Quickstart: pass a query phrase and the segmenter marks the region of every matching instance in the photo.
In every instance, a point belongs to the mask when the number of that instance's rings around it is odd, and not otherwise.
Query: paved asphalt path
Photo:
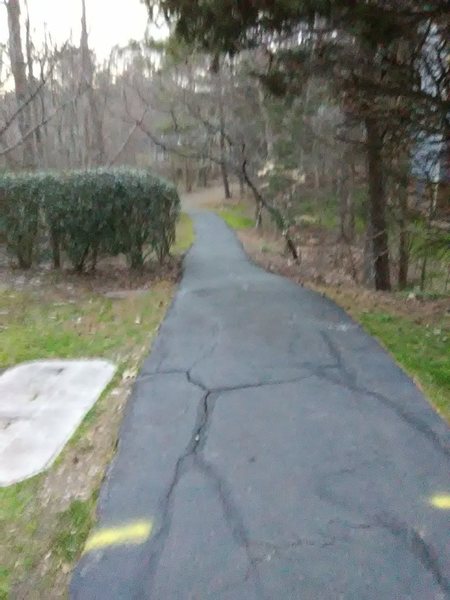
[[[186,258],[184,276],[174,302],[136,384],[122,428],[118,452],[101,491],[99,506],[99,528],[116,527],[144,519],[154,521],[152,535],[142,544],[112,546],[86,553],[72,579],[71,595],[74,600],[324,599],[429,600],[450,598],[450,512],[433,507],[430,498],[450,491],[449,431],[410,380],[370,336],[366,335],[344,312],[329,301],[282,278],[259,269],[248,260],[233,233],[213,214],[195,215],[197,241]]]

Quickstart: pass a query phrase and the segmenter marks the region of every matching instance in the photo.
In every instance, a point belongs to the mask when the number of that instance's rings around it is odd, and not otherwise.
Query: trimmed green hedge
[[[0,224],[9,252],[15,256],[20,268],[29,268],[44,254],[51,251],[55,268],[59,267],[63,256],[67,257],[74,269],[81,272],[89,265],[94,267],[99,256],[125,254],[131,268],[140,268],[149,254],[153,252],[161,262],[167,257],[175,237],[176,222],[179,215],[180,202],[175,186],[146,171],[129,169],[100,169],[64,173],[25,173],[0,175]]]

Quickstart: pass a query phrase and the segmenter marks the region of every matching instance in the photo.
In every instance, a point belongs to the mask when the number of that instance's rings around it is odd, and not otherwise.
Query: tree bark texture
[[[372,231],[372,242],[375,286],[376,290],[391,290],[390,275],[390,264],[386,215],[386,196],[383,172],[382,145],[382,138],[378,122],[372,117],[367,117],[365,122],[367,135],[367,147],[369,190],[369,214]]]
[[[8,18],[9,38],[9,53],[15,88],[15,95],[18,108],[26,103],[29,95],[29,89],[27,77],[27,68],[22,47],[20,16],[21,13],[19,0],[7,0],[6,5]],[[24,138],[23,147],[23,166],[27,169],[33,169],[35,165],[34,148],[34,141],[33,136],[26,136],[31,128],[31,115],[29,104],[19,111],[17,116],[20,135]]]

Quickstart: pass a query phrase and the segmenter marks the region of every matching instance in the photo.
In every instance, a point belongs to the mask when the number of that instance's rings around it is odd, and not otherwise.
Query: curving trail
[[[393,599],[442,600],[450,597],[450,511],[440,496],[450,493],[450,432],[413,384],[378,344],[331,302],[280,277],[269,274],[250,263],[234,235],[215,214],[196,214],[197,241],[185,259],[184,276],[172,307],[138,379],[123,424],[118,452],[102,489],[99,504],[99,534],[90,540],[91,548],[78,565],[71,584],[71,598],[78,600],[250,600]]]

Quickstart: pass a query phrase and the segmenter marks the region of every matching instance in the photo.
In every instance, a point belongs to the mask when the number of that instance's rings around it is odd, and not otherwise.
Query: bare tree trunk
[[[261,202],[256,198],[255,222],[255,228],[259,230],[262,226],[262,214],[263,206]]]
[[[188,193],[192,192],[193,188],[193,183],[191,173],[190,164],[189,160],[186,159],[184,162],[185,184],[185,188],[187,193]]]
[[[224,188],[225,198],[230,200],[232,197],[229,181],[228,172],[226,162],[225,141],[224,132],[221,124],[220,141],[220,146],[221,160],[220,165],[223,184]]]
[[[271,126],[269,114],[266,105],[262,85],[259,81],[257,84],[259,106],[264,126],[264,136],[266,148],[266,160],[269,161],[273,159],[274,153],[274,145],[273,134]]]
[[[373,289],[374,287],[375,276],[374,267],[373,235],[369,212],[369,208],[367,205],[367,222],[364,243],[363,270],[363,279],[366,286]]]
[[[241,175],[243,174],[239,174],[239,181],[240,197],[241,201],[244,197],[245,195],[245,181],[243,176]]]
[[[299,159],[298,166],[300,174],[303,175],[305,174],[305,168],[304,151],[302,147],[300,147],[299,150]]]
[[[266,161],[272,161],[274,154],[274,150],[273,133],[271,128],[270,119],[264,100],[264,94],[262,84],[258,83],[257,85],[259,106],[264,125],[264,135],[266,147]],[[256,204],[255,209],[255,229],[260,230],[263,224],[263,210],[264,206],[260,194],[255,191],[255,189],[252,189]],[[239,177],[240,185],[240,195],[241,199],[244,197],[245,179],[240,173]],[[294,254],[296,254],[295,246],[293,244]],[[292,250],[287,242],[288,247],[292,254]],[[296,260],[299,258],[296,255]]]
[[[430,184],[429,191],[429,208],[427,216],[426,229],[426,235],[428,236],[431,230],[432,222],[436,212],[438,198],[439,184],[433,182]],[[425,290],[426,283],[426,279],[428,263],[428,255],[426,252],[422,260],[421,274],[420,287],[421,291]]]
[[[386,216],[386,197],[383,171],[382,148],[382,139],[378,124],[374,118],[367,116],[366,121],[368,162],[370,222],[372,229],[373,259],[375,280],[375,289],[380,290],[391,290],[390,275],[390,265]]]
[[[89,160],[95,165],[99,165],[103,164],[105,154],[102,121],[97,104],[93,85],[94,81],[94,69],[88,41],[85,0],[82,0],[82,19],[81,46],[82,60],[83,82],[86,89],[89,109],[89,124],[86,132],[90,153]]]
[[[316,190],[319,190],[320,188],[320,174],[318,165],[315,165],[313,170],[314,174],[314,185]]]
[[[49,167],[49,153],[50,152],[48,125],[46,124],[42,127],[41,136],[41,146],[40,151],[42,154],[42,167]],[[39,93],[39,99],[40,119],[45,122],[47,118],[47,102],[48,94],[46,94],[44,89],[41,89]],[[44,58],[39,59],[40,65],[40,74],[41,80],[43,80],[46,60],[46,58],[49,54],[49,47],[47,33],[45,33],[44,50]],[[55,85],[55,76],[53,68],[50,73],[50,98],[53,98]]]
[[[423,293],[424,289],[425,291],[427,266],[428,258],[427,256],[424,256],[422,261],[421,270],[420,285],[420,289]]]
[[[410,237],[408,229],[408,217],[407,213],[408,205],[408,196],[407,181],[402,180],[398,186],[399,204],[399,259],[398,282],[399,289],[405,289],[408,284],[409,257],[410,255]]]
[[[205,160],[201,160],[198,168],[197,179],[197,185],[200,187],[207,188],[208,186],[209,165],[208,164]]]
[[[355,219],[352,192],[352,180],[350,158],[348,149],[345,149],[341,165],[339,172],[338,189],[340,212],[340,234],[341,238],[348,242],[353,242],[355,230]]]
[[[220,154],[220,164],[225,196],[226,199],[231,199],[232,195],[229,183],[229,179],[226,156],[226,143],[225,130],[226,132],[225,116],[223,100],[223,89],[220,69],[216,77],[217,83],[217,90],[219,114],[220,130],[219,134]]]
[[[26,27],[26,49],[29,89],[31,85],[34,88],[37,84],[34,74],[33,59],[33,46],[31,38],[31,31],[29,13],[28,4],[27,0],[25,0],[26,12],[26,19],[25,23]],[[37,128],[34,134],[35,148],[35,158],[36,162],[39,166],[43,166],[42,147],[42,133],[40,128]],[[34,101],[30,106],[30,114],[33,114],[34,123],[39,123],[38,104]],[[42,94],[38,95],[42,98]]]
[[[49,145],[48,126],[44,125],[40,134],[38,152],[40,156],[40,167],[47,167],[49,163],[48,155],[49,151]],[[39,93],[39,100],[40,112],[39,119],[45,122],[47,118],[46,95],[42,89]],[[41,75],[42,73],[42,67],[41,69]],[[36,113],[38,110],[36,107]]]
[[[300,262],[301,257],[297,248],[289,233],[289,229],[281,212],[274,206],[268,203],[264,197],[259,191],[249,175],[247,169],[247,161],[243,150],[243,161],[241,169],[242,174],[246,183],[254,195],[255,201],[257,205],[265,208],[272,218],[274,223],[283,236],[285,240],[287,248],[296,262]]]
[[[22,46],[20,20],[20,4],[19,0],[7,0],[6,5],[8,17],[9,39],[9,53],[15,88],[15,94],[18,107],[24,105],[28,99],[29,93],[25,61]],[[34,147],[33,135],[27,135],[31,128],[30,106],[25,106],[17,115],[19,130],[20,134],[24,140],[23,145],[23,166],[29,170],[35,167]]]

